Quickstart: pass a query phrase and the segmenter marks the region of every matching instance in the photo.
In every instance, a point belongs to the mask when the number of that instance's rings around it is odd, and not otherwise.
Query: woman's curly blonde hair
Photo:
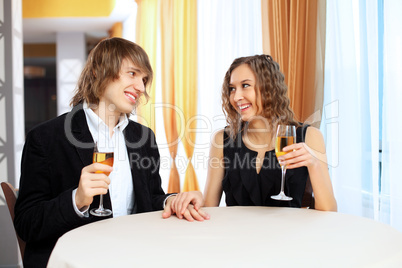
[[[222,88],[222,93],[223,111],[226,117],[226,120],[229,126],[229,135],[233,140],[243,128],[247,126],[247,122],[241,122],[241,116],[231,104],[230,101],[230,80],[233,70],[243,64],[247,64],[253,72],[256,77],[256,84],[255,88],[257,99],[261,98],[262,107],[257,107],[257,110],[262,112],[258,115],[267,119],[272,129],[275,129],[278,124],[285,124],[298,126],[299,124],[295,119],[294,113],[290,107],[290,101],[287,93],[288,89],[284,80],[284,76],[280,70],[278,63],[273,60],[271,56],[267,55],[254,55],[256,56],[242,57],[235,59],[226,73]]]

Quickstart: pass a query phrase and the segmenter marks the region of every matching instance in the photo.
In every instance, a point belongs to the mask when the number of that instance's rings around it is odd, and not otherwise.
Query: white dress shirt
[[[113,133],[111,137],[110,136],[109,128],[97,114],[96,115],[85,101],[83,106],[88,126],[94,141],[97,145],[99,152],[114,152],[114,157],[113,170],[109,176],[111,182],[109,186],[109,192],[111,200],[113,213],[113,217],[116,217],[130,214],[134,204],[134,196],[132,176],[123,131],[128,124],[128,119],[125,114],[121,116],[117,125],[113,129]],[[75,198],[76,190],[73,191],[73,201],[76,212],[81,216],[88,216],[87,209],[79,211],[75,203]]]

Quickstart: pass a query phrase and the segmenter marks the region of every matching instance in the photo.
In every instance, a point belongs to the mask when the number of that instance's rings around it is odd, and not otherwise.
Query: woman
[[[287,95],[287,87],[284,82],[284,75],[279,71],[279,66],[270,56],[264,55],[238,58],[231,65],[225,76],[222,92],[223,107],[229,125],[226,129],[216,133],[211,146],[210,159],[207,182],[205,190],[205,206],[218,206],[223,191],[225,191],[227,205],[250,205],[289,206],[300,207],[307,179],[309,175],[315,198],[315,208],[321,210],[331,210],[336,211],[336,204],[326,162],[325,146],[321,132],[316,128],[299,125],[289,105],[290,101]],[[289,152],[278,159],[282,164],[286,164],[288,171],[286,183],[289,188],[288,195],[294,197],[292,201],[280,201],[274,200],[270,197],[280,192],[281,172],[274,152],[276,129],[278,124],[296,125],[297,129],[297,141],[302,141],[284,148]],[[215,159],[219,159],[219,165],[215,164]]]
[[[319,129],[306,125],[301,125],[294,119],[294,114],[289,105],[290,101],[287,95],[287,87],[284,81],[284,76],[280,71],[279,66],[269,55],[258,55],[239,58],[234,61],[225,75],[222,92],[223,109],[226,115],[228,126],[214,135],[211,146],[207,179],[204,198],[204,206],[218,206],[223,192],[225,192],[227,206],[247,206],[251,205],[260,206],[280,206],[301,207],[301,203],[308,177],[310,177],[315,199],[315,208],[319,210],[337,211],[337,207],[328,171],[323,137]],[[279,124],[295,125],[297,130],[297,143],[284,148],[288,153],[277,159],[275,155],[275,143],[276,129]],[[270,197],[279,193],[281,181],[281,170],[278,161],[287,165],[285,193],[294,199],[290,201],[279,201]],[[184,211],[187,203],[199,197],[201,193],[183,193],[173,203],[174,211]],[[196,204],[201,202],[192,202]]]

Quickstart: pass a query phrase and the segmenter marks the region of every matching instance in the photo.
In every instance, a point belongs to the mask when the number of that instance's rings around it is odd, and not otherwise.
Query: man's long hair
[[[98,105],[100,97],[102,96],[108,84],[119,78],[123,59],[124,60],[129,60],[145,74],[147,78],[144,82],[146,90],[151,86],[153,76],[153,72],[146,52],[138,45],[125,39],[115,37],[102,40],[91,50],[84,68],[80,76],[74,96],[71,101],[70,105],[74,106],[85,101],[90,104]],[[145,89],[144,95],[147,101],[149,99],[149,95]]]

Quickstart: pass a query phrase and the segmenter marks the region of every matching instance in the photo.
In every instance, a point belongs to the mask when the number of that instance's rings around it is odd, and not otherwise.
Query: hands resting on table
[[[198,191],[192,191],[188,192],[183,192],[173,196],[171,196],[167,199],[164,211],[162,215],[163,218],[169,218],[170,216],[175,214],[180,220],[184,218],[189,221],[195,221],[193,220],[202,221],[207,220],[210,218],[209,214],[204,211],[201,207],[202,207],[204,203],[202,193]]]

